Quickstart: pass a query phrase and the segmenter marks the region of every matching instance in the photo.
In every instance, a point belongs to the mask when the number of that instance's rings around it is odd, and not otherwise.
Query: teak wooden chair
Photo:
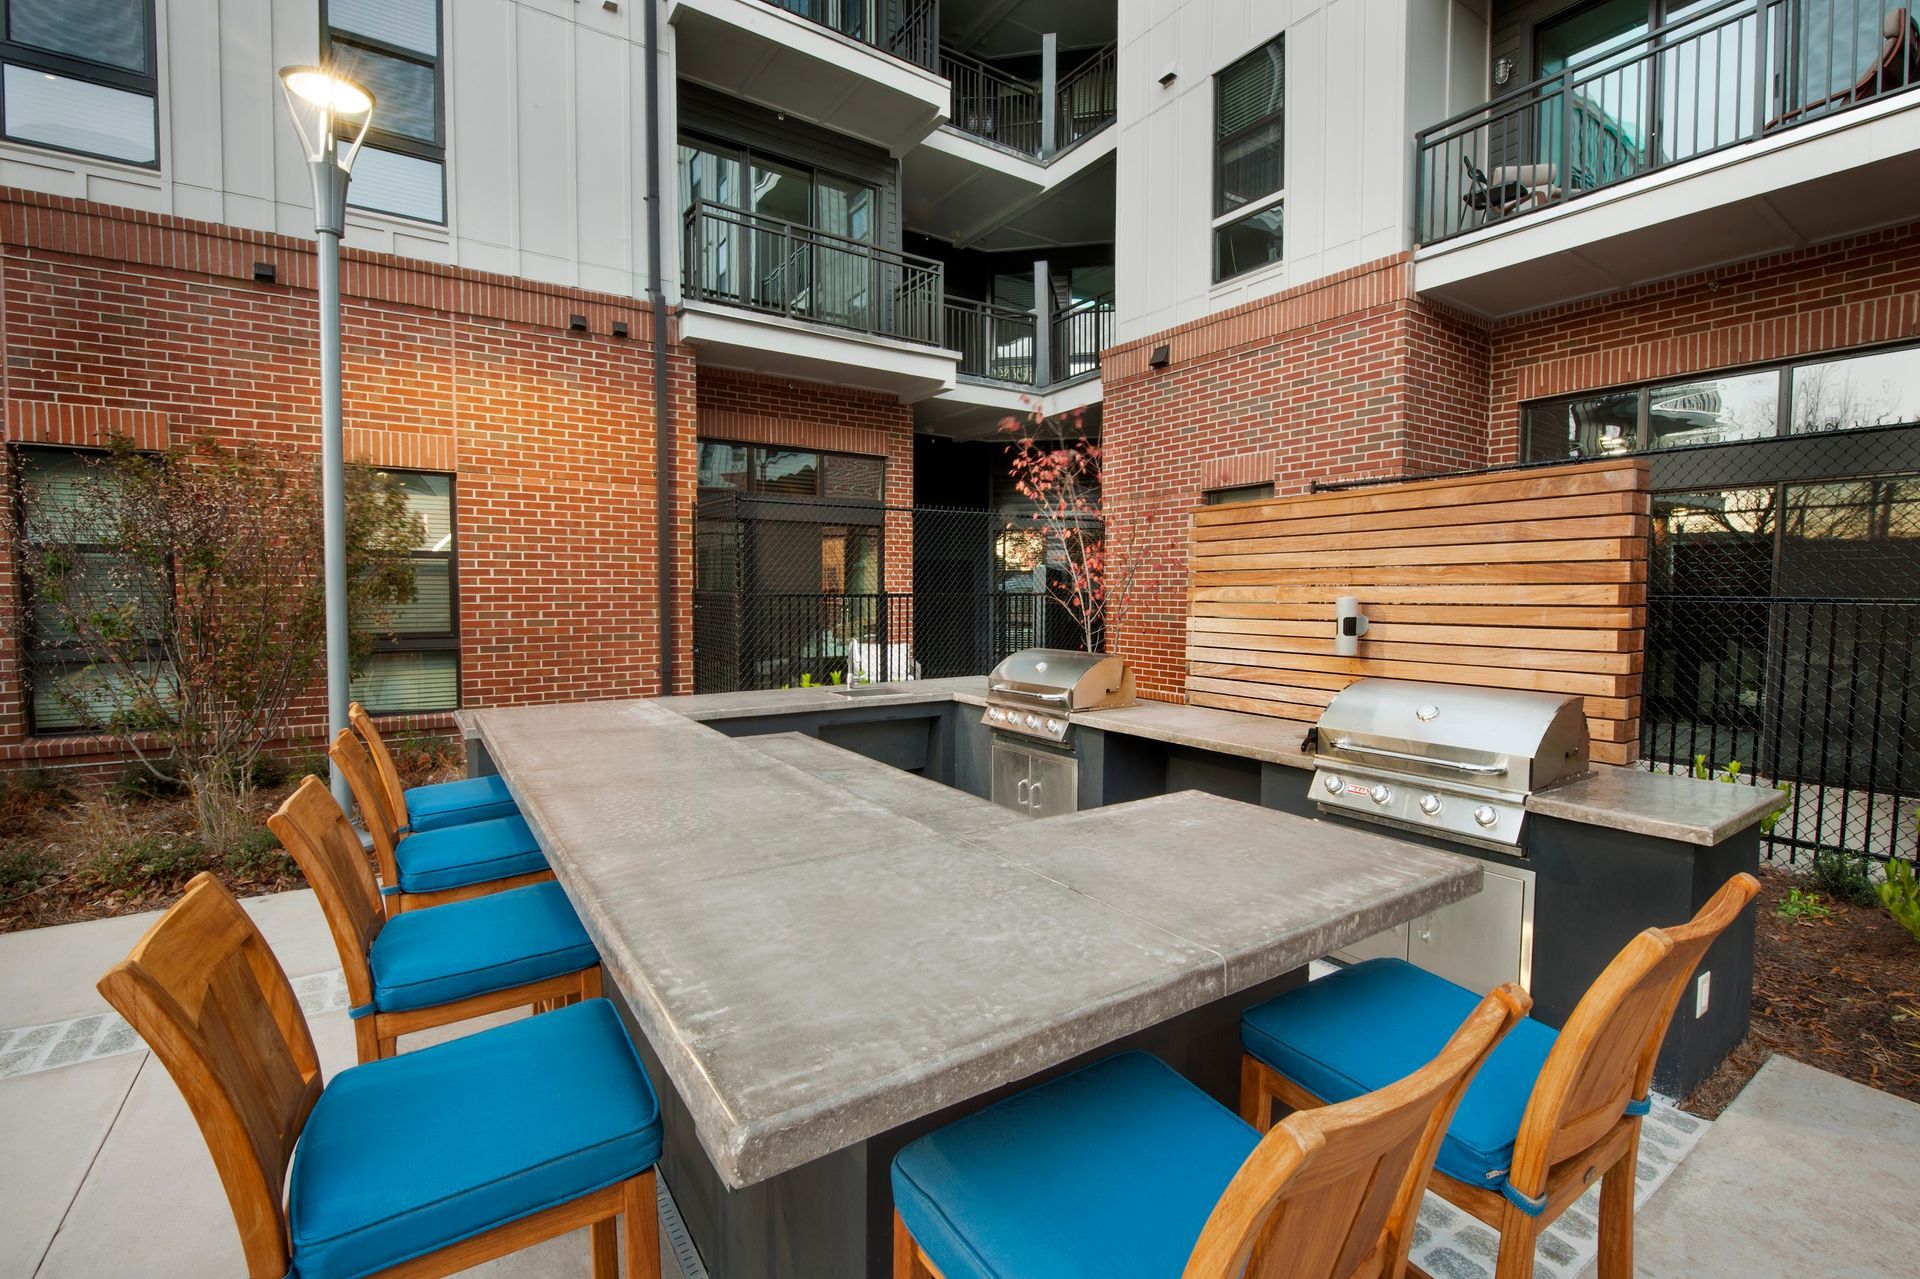
[[[495,776],[475,777],[408,788],[403,785],[395,760],[368,712],[356,701],[349,705],[349,723],[367,748],[396,825],[405,832],[422,832],[517,814],[517,807],[502,778]]]
[[[351,729],[341,729],[329,748],[329,757],[345,776],[373,843],[385,901],[391,913],[445,904],[551,880],[553,876],[523,819],[516,817],[497,818],[414,833],[404,829],[367,746]],[[433,868],[432,887],[409,887],[424,879],[417,869],[431,860]]]
[[[1526,1279],[1533,1274],[1538,1234],[1601,1179],[1598,1272],[1600,1279],[1632,1279],[1634,1199],[1642,1118],[1648,1111],[1653,1070],[1667,1029],[1694,972],[1711,943],[1736,920],[1760,889],[1757,879],[1742,872],[1723,885],[1688,924],[1670,928],[1649,928],[1632,939],[1591,985],[1557,1034],[1529,1022],[1529,1029],[1551,1038],[1514,1137],[1511,1163],[1500,1188],[1468,1183],[1436,1168],[1431,1189],[1501,1233],[1496,1279]],[[1250,1054],[1243,1058],[1243,1116],[1262,1129],[1270,1122],[1273,1102],[1282,1102],[1299,1115],[1327,1102]]]
[[[557,884],[542,884],[387,918],[371,868],[344,813],[320,779],[310,775],[268,820],[269,827],[298,862],[321,905],[340,956],[353,1012],[359,1062],[394,1056],[398,1036],[526,1005],[542,1011],[602,994],[602,974],[597,955]]]
[[[930,1252],[897,1205],[894,1220],[893,1279],[938,1278],[942,1255],[966,1258],[971,1271],[1009,1279],[1026,1273],[1101,1279],[1112,1273],[1171,1273],[1183,1261],[1185,1279],[1393,1279],[1405,1273],[1414,1222],[1447,1120],[1480,1064],[1531,1005],[1524,990],[1509,984],[1484,998],[1431,1061],[1399,1082],[1343,1104],[1293,1116],[1262,1137],[1153,1057],[1133,1052],[1104,1060],[959,1121],[902,1151],[894,1166],[895,1200],[940,1239]],[[1050,1188],[1005,1185],[1037,1174],[1061,1180],[1058,1209],[1044,1200]],[[1042,1135],[994,1131],[1006,1121],[994,1112],[1011,1105],[1013,1124],[1034,1126]],[[1001,1195],[999,1221],[979,1219],[981,1195]],[[1115,1129],[1137,1133],[1130,1155],[1116,1158]],[[1190,1143],[1212,1152],[1197,1164],[1179,1146]],[[1209,1207],[1195,1189],[1225,1184]]]
[[[316,1051],[290,982],[252,920],[211,874],[202,874],[98,985],[108,1002],[133,1025],[176,1081],[207,1142],[238,1226],[250,1279],[342,1279],[347,1275],[434,1279],[590,1225],[594,1279],[615,1279],[618,1219],[627,1222],[626,1279],[659,1279],[659,1245],[653,1166],[659,1147],[658,1103],[611,1006],[598,1000],[401,1057],[343,1071],[324,1089]],[[591,1082],[600,1111],[569,1133],[555,1136],[556,1118],[579,1097],[553,1097],[555,1075],[571,1071]],[[485,1103],[467,1108],[477,1076]]]

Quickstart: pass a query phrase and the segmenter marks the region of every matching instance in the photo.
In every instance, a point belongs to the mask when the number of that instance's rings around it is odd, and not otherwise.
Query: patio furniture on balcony
[[[944,266],[941,262],[762,214],[696,199],[684,218],[683,290],[689,300],[715,303],[873,335],[939,347],[943,341]]]
[[[297,861],[321,905],[342,962],[360,1063],[394,1056],[398,1036],[518,1007],[544,1008],[601,995],[599,956],[557,882],[547,882],[387,917],[377,883],[350,822],[322,781],[310,775],[268,820],[268,826]]]
[[[1448,1125],[1431,1185],[1434,1192],[1500,1231],[1502,1279],[1531,1276],[1537,1234],[1601,1180],[1599,1279],[1631,1279],[1634,1196],[1642,1116],[1647,1113],[1653,1069],[1669,1024],[1709,946],[1739,917],[1760,888],[1756,878],[1735,874],[1685,926],[1642,931],[1602,971],[1558,1032],[1528,1018],[1495,1051]],[[1243,1115],[1264,1130],[1276,1099],[1297,1112],[1348,1099],[1397,1077],[1431,1050],[1475,998],[1471,992],[1403,961],[1386,957],[1354,965],[1248,1011],[1243,1018]]]
[[[212,874],[204,874],[97,985],[101,993],[153,1049],[188,1102],[214,1160],[238,1226],[250,1279],[361,1279],[444,1275],[591,1226],[594,1279],[615,1279],[618,1222],[626,1220],[626,1277],[659,1279],[659,1244],[654,1165],[661,1151],[660,1105],[613,1005],[599,998],[399,1057],[348,1068],[324,1085],[316,1049],[293,987],[253,921]]]
[[[408,832],[395,817],[366,747],[350,729],[342,729],[329,748],[329,757],[345,776],[371,838],[382,881],[381,893],[392,913],[458,901],[550,880],[553,876],[527,822],[518,815],[421,832]]]
[[[349,724],[364,742],[378,775],[378,781],[402,830],[418,833],[440,828],[519,815],[517,806],[499,776],[469,778],[408,788],[404,787],[391,753],[370,717],[358,701],[349,705]]]
[[[915,1141],[893,1160],[895,1276],[1010,1279],[1016,1276],[1186,1275],[1195,1279],[1284,1272],[1295,1279],[1341,1279],[1402,1274],[1439,1134],[1475,1071],[1530,1005],[1519,986],[1508,984],[1479,1001],[1432,1060],[1394,1084],[1339,1106],[1294,1116],[1264,1137],[1163,1062],[1143,1052],[1121,1053],[1014,1096]]]

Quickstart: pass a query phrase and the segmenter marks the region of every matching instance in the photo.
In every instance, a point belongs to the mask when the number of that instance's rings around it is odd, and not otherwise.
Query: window
[[[1221,505],[1266,500],[1276,495],[1273,482],[1267,482],[1207,490],[1203,493],[1203,505]]]
[[[1520,413],[1524,460],[1611,456],[1653,449],[1732,443],[1780,436],[1920,423],[1920,346],[1842,356],[1758,370],[1703,375],[1662,385],[1610,389],[1523,405]]]
[[[112,483],[112,472],[96,469],[88,460],[99,455],[61,449],[23,448],[17,451],[21,519],[28,544],[45,538],[80,551],[81,563],[76,585],[101,605],[130,602],[141,594],[140,581],[102,545],[91,545],[91,530],[76,528],[87,484]],[[79,654],[77,637],[61,625],[59,612],[35,606],[30,616],[26,648],[28,712],[32,733],[45,734],[88,731],[110,719],[124,702],[124,687],[112,668],[87,662]],[[84,502],[96,512],[99,504]]]
[[[1231,65],[1216,76],[1216,164],[1213,232],[1216,282],[1280,261],[1283,247],[1285,72],[1284,39],[1280,37]]]
[[[419,539],[412,553],[415,571],[415,598],[392,609],[365,665],[350,683],[352,696],[374,714],[451,710],[459,706],[459,654],[454,487],[453,476],[395,472],[392,477],[399,483],[418,522]]]
[[[872,456],[828,453],[704,440],[699,443],[698,484],[702,490],[729,490],[763,496],[810,499],[825,498],[840,502],[878,503],[884,498],[885,459]]]
[[[322,11],[322,54],[331,67],[369,88],[377,101],[371,129],[354,167],[347,200],[352,207],[438,223],[445,222],[445,151],[440,6],[438,0],[324,0]]]
[[[149,167],[158,166],[156,43],[153,0],[0,0],[0,132],[9,140]]]

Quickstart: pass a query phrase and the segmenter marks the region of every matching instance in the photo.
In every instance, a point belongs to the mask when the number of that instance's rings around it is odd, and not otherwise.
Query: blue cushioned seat
[[[398,842],[395,852],[401,889],[409,893],[425,893],[471,885],[548,869],[548,864],[524,818],[514,816],[411,834]]]
[[[518,810],[501,776],[491,775],[409,788],[403,792],[409,830],[419,832],[518,815]]]
[[[558,883],[546,882],[394,916],[386,921],[369,952],[376,1008],[382,1013],[427,1007],[547,978],[580,971],[599,962],[597,953]]]
[[[662,1144],[657,1099],[612,1004],[598,998],[404,1055],[347,1069],[328,1083],[308,1120],[293,1161],[288,1189],[294,1275],[298,1279],[355,1279],[640,1174],[656,1161]]]
[[[1246,1052],[1325,1101],[1338,1103],[1391,1084],[1427,1064],[1480,1003],[1479,995],[1399,959],[1378,958],[1345,968],[1246,1011],[1240,1027]],[[1440,1171],[1464,1183],[1497,1189],[1505,1182],[1521,1120],[1540,1071],[1557,1037],[1554,1029],[1525,1018],[1497,1046],[1475,1076],[1450,1125],[1436,1163]]]
[[[1131,1052],[1109,1058],[995,1104],[916,1141],[898,1153],[891,1170],[895,1205],[927,1256],[946,1279],[1165,1279],[1179,1275],[1220,1195],[1259,1140],[1256,1131],[1153,1056]]]

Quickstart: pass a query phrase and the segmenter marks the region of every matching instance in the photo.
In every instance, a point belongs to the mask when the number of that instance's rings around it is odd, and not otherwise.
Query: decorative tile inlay
[[[1420,1210],[1410,1259],[1413,1265],[1438,1279],[1493,1279],[1498,1248],[1498,1232],[1429,1193]],[[1708,1131],[1710,1122],[1679,1111],[1671,1100],[1656,1096],[1652,1110],[1643,1122],[1639,1165],[1636,1171],[1636,1206],[1643,1205]],[[1599,1188],[1596,1184],[1542,1233],[1537,1247],[1535,1273],[1538,1279],[1574,1279],[1596,1259]]]
[[[107,1011],[56,1023],[0,1029],[0,1080],[144,1049],[144,1045],[132,1027],[115,1012]],[[343,972],[337,969],[296,979],[292,982],[303,1012],[310,1016],[347,1008],[348,1001]]]

